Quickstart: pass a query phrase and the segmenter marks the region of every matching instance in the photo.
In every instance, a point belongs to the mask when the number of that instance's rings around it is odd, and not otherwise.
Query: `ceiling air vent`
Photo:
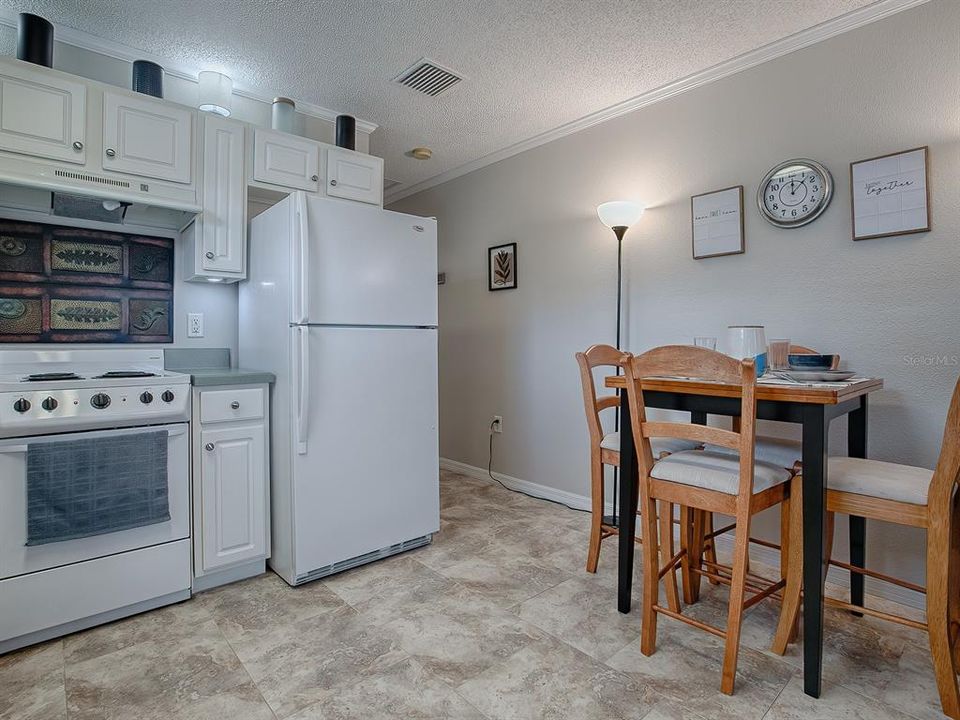
[[[436,96],[447,90],[461,81],[462,77],[426,59],[421,59],[393,80],[398,83],[430,96]]]

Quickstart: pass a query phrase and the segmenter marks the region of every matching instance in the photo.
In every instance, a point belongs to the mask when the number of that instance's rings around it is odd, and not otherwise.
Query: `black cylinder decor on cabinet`
[[[17,59],[47,67],[53,67],[54,28],[52,24],[44,18],[28,13],[20,13],[18,17]]]
[[[347,115],[338,115],[336,118],[336,139],[335,141],[337,146],[351,150],[355,150],[356,121],[354,117]]]
[[[132,90],[136,92],[159,98],[163,98],[163,80],[164,72],[163,67],[153,62],[145,60],[135,60],[132,65]]]

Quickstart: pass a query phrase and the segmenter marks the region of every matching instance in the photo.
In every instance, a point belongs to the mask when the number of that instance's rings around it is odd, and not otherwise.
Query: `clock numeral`
[[[802,210],[804,213],[808,212],[808,207],[807,205],[803,205]]]
[[[775,211],[779,209],[779,207],[777,203],[774,203],[773,206],[773,210]]]
[[[780,189],[780,185],[779,184],[775,184],[771,187],[774,191],[778,191]]]

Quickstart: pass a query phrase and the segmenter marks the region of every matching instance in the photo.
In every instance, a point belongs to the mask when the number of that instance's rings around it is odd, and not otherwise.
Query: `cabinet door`
[[[203,120],[202,211],[199,263],[204,270],[219,272],[244,273],[246,215],[246,185],[244,169],[244,125],[214,115],[207,115]]]
[[[278,132],[256,129],[254,147],[254,180],[266,183],[315,192],[319,190],[319,164],[320,146],[316,142]]]
[[[368,155],[340,148],[330,147],[327,152],[326,192],[328,196],[378,205],[382,204],[383,190],[383,159]]]
[[[261,422],[247,425],[201,430],[200,456],[202,563],[204,572],[240,562],[266,556],[266,523],[265,425]]]
[[[86,88],[83,84],[55,76],[48,71],[5,64],[0,75],[0,149],[30,155],[83,165],[86,159]]]
[[[105,92],[103,104],[104,170],[188,184],[192,181],[192,137],[193,111],[156,100]]]

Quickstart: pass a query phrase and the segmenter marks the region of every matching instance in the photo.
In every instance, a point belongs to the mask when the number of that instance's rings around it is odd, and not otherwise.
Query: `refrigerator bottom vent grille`
[[[432,539],[432,535],[425,535],[377,550],[346,560],[316,569],[296,577],[296,584],[298,585],[335,574],[349,569],[429,544]]]

